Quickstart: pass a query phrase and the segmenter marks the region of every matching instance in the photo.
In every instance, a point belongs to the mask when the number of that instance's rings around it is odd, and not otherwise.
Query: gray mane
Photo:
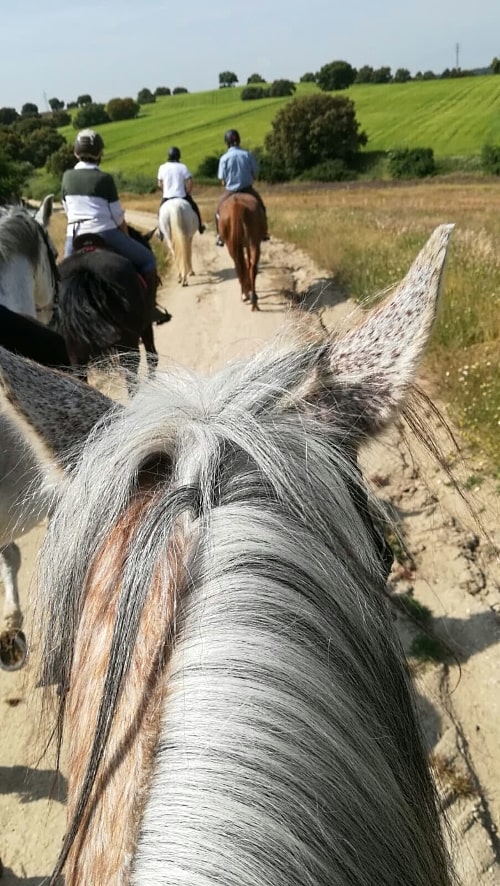
[[[32,264],[38,264],[43,238],[43,229],[24,206],[12,206],[10,207],[0,207],[0,264],[8,263],[13,257],[21,255],[29,259]]]
[[[93,434],[56,507],[42,548],[39,611],[49,657],[46,672],[67,686],[86,579],[101,544],[141,487],[154,492],[136,527],[123,572],[113,641],[88,776],[56,870],[61,868],[101,762],[117,700],[153,577],[160,572],[166,590],[172,582],[167,555],[175,536],[184,540],[185,560],[176,592],[177,608],[174,636],[168,639],[168,691],[150,796],[144,816],[131,883],[182,886],[448,886],[448,860],[439,834],[438,811],[415,712],[413,691],[384,592],[384,572],[366,513],[367,492],[346,441],[347,428],[339,415],[329,422],[301,397],[304,377],[313,374],[323,358],[322,346],[311,345],[295,353],[271,350],[202,380],[178,370],[147,384],[123,411],[117,411]]]

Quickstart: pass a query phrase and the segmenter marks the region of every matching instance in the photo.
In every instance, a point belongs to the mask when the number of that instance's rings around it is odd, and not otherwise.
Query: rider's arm
[[[192,193],[193,185],[193,180],[191,176],[190,176],[184,180],[185,185],[186,193],[190,195]]]

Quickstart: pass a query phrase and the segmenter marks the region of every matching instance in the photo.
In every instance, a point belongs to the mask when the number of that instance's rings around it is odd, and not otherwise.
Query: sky
[[[25,102],[35,102],[41,111],[47,109],[47,98],[56,97],[67,102],[87,92],[99,103],[115,97],[136,97],[141,87],[182,86],[193,92],[218,88],[220,71],[231,70],[242,85],[253,72],[269,81],[282,78],[298,81],[304,72],[314,72],[330,61],[342,58],[357,68],[364,65],[408,68],[412,74],[429,69],[437,73],[456,64],[457,43],[461,68],[487,67],[495,56],[500,57],[500,0],[423,0],[408,5],[400,0],[341,2],[337,0],[243,0],[189,0],[188,5],[146,0],[86,0],[85,4],[62,0],[19,0],[15,3],[2,3],[0,26],[0,105],[20,109]]]

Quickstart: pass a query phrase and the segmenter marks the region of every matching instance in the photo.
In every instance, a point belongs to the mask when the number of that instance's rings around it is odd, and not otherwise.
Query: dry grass
[[[450,253],[440,315],[427,361],[427,371],[434,383],[435,394],[449,406],[453,418],[473,448],[485,455],[495,471],[500,475],[500,371],[498,363],[498,345],[500,337],[500,180],[430,180],[417,184],[370,183],[339,186],[290,186],[260,187],[269,211],[271,233],[304,249],[346,294],[369,306],[402,278],[416,254],[436,225],[453,221],[456,225]],[[218,188],[198,187],[195,195],[206,221],[211,221],[219,192]],[[157,194],[138,197],[123,194],[123,203],[130,208],[156,211],[159,201]]]

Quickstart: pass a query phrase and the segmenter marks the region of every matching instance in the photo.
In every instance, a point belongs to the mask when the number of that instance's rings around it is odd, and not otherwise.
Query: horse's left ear
[[[442,225],[434,231],[393,296],[370,315],[366,321],[342,338],[334,340],[326,352],[323,367],[315,381],[312,392],[314,401],[338,414],[347,418],[350,432],[355,438],[377,433],[390,423],[401,406],[415,378],[434,323],[448,245],[454,225]]]
[[[44,199],[41,205],[37,211],[35,215],[35,219],[45,228],[49,226],[50,221],[53,211],[53,203],[54,195],[49,193]]]
[[[0,410],[7,416],[36,455],[40,466],[50,472],[58,465],[64,468],[82,445],[95,424],[113,407],[117,408],[115,403],[95,389],[71,376],[41,366],[14,354],[0,347]]]

